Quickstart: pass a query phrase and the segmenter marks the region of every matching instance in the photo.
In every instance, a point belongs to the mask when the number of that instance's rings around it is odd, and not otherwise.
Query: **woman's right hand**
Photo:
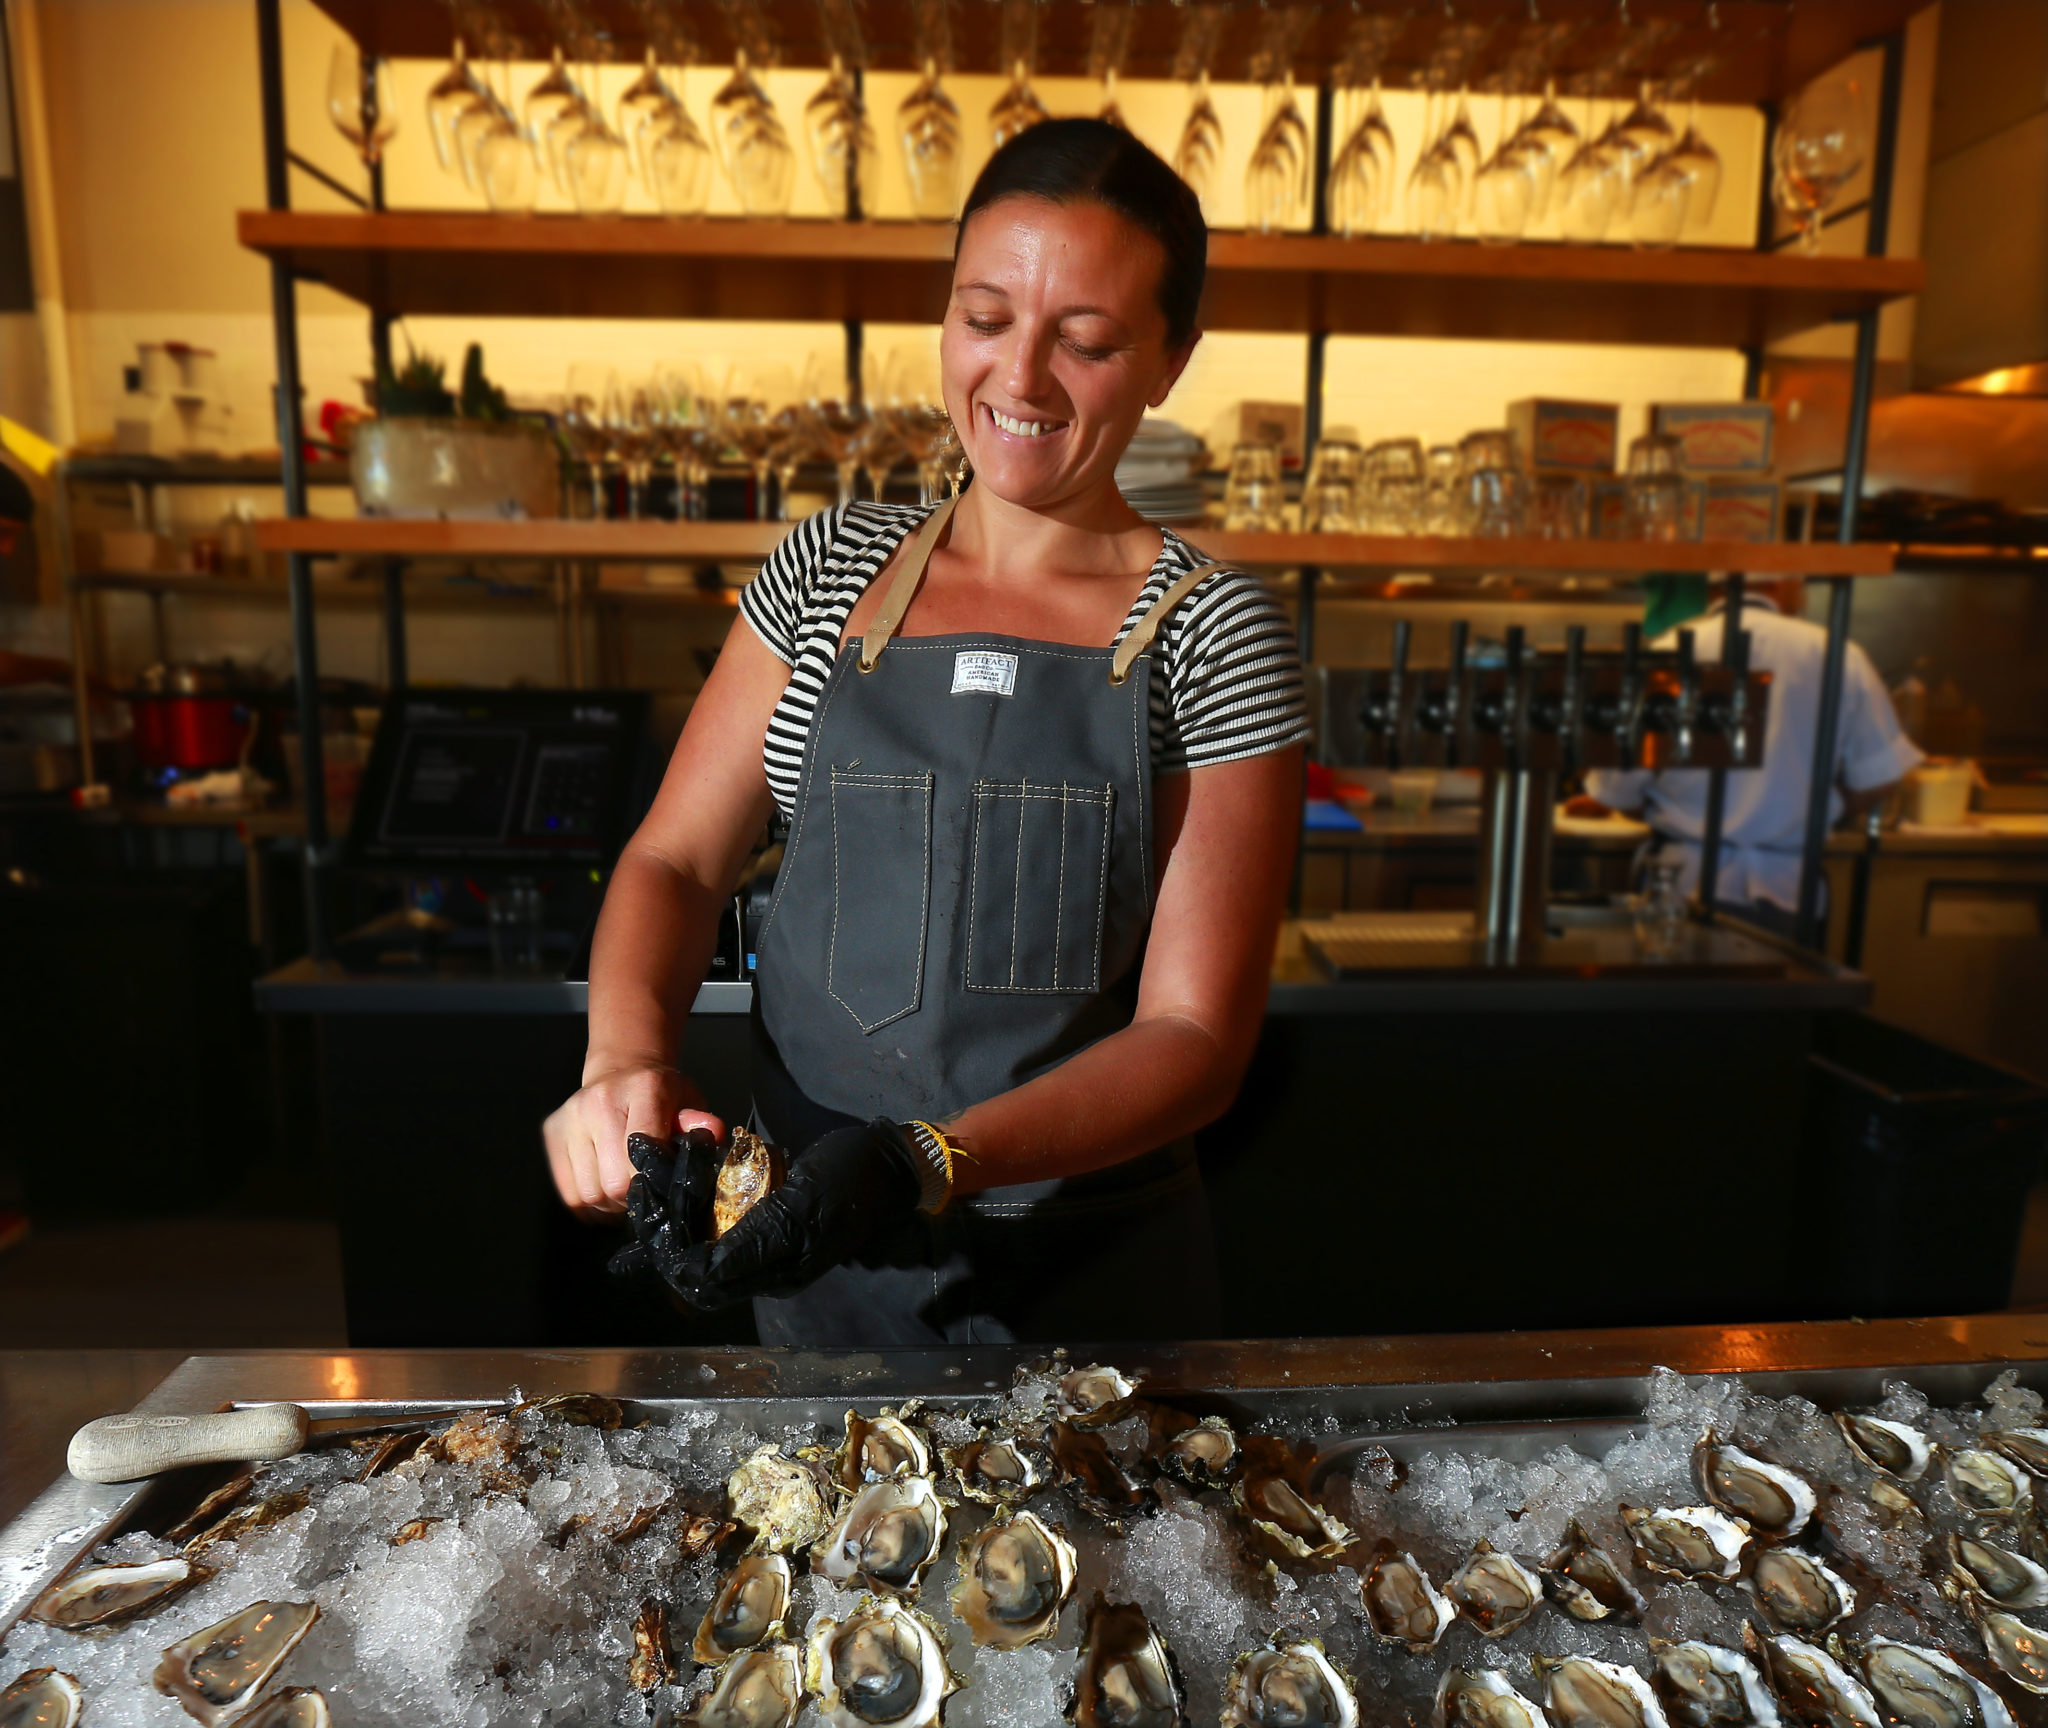
[[[626,1064],[586,1074],[585,1084],[543,1122],[543,1136],[553,1180],[566,1207],[590,1222],[624,1218],[628,1190],[636,1172],[625,1147],[628,1134],[646,1134],[664,1143],[695,1128],[707,1129],[719,1142],[726,1137],[726,1123],[706,1109],[704,1097],[689,1078],[673,1067]]]

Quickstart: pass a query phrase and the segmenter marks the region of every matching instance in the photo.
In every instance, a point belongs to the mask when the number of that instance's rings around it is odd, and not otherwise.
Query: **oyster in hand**
[[[725,1237],[756,1204],[780,1187],[786,1176],[786,1162],[782,1150],[766,1142],[745,1127],[734,1126],[716,1173],[712,1209],[712,1239]]]

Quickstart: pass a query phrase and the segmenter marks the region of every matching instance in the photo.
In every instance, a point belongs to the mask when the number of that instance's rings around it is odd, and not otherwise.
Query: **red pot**
[[[243,694],[229,687],[230,679],[221,668],[194,666],[153,666],[142,674],[142,690],[130,697],[138,765],[147,770],[205,771],[237,765],[253,722],[251,707]]]

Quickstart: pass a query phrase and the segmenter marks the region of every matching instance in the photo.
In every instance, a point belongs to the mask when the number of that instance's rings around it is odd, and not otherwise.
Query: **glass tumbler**
[[[1682,539],[1685,484],[1680,468],[1682,447],[1676,437],[1650,432],[1631,441],[1627,467],[1627,506],[1629,537],[1640,540],[1670,542]]]
[[[1464,532],[1475,537],[1514,537],[1522,532],[1524,519],[1523,476],[1518,468],[1485,466],[1468,469],[1464,479],[1463,492],[1465,525]]]
[[[1435,536],[1452,536],[1459,532],[1460,516],[1458,492],[1459,458],[1456,448],[1448,445],[1435,445],[1428,449],[1425,461],[1425,485],[1423,505],[1423,533]]]
[[[1324,439],[1317,444],[1303,488],[1305,530],[1349,534],[1364,531],[1362,508],[1363,452],[1355,442],[1341,439]]]
[[[1396,438],[1374,444],[1367,458],[1371,496],[1371,515],[1374,532],[1408,537],[1424,531],[1428,463],[1419,438]]]
[[[1549,539],[1581,539],[1587,537],[1589,517],[1589,489],[1584,478],[1576,475],[1549,473],[1537,475],[1531,490],[1529,530],[1534,537]]]
[[[1241,442],[1234,446],[1226,483],[1224,527],[1228,530],[1279,530],[1283,525],[1282,509],[1283,497],[1279,449],[1259,442]]]
[[[1683,944],[1687,909],[1679,888],[1682,865],[1654,858],[1645,865],[1643,890],[1633,898],[1633,931],[1638,948],[1647,959],[1668,960],[1677,956]]]

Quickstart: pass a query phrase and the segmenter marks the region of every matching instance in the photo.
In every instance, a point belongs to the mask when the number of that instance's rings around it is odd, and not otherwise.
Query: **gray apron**
[[[795,1149],[831,1128],[878,1116],[936,1121],[1020,1085],[1132,1021],[1153,893],[1153,790],[1149,740],[1150,644],[1166,616],[1216,565],[1182,575],[1113,651],[987,635],[894,639],[952,509],[948,503],[927,518],[862,642],[841,650],[810,729],[787,845],[757,950],[754,1101],[758,1129]],[[869,1257],[834,1268],[796,1296],[754,1303],[762,1343],[835,1347],[1212,1336],[1218,1320],[1213,1236],[1191,1142],[1183,1141],[1084,1177],[994,1188],[957,1200],[935,1219],[916,1215]]]

